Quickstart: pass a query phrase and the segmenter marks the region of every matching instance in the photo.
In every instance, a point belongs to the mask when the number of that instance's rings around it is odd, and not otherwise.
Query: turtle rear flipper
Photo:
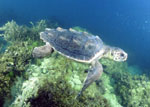
[[[91,84],[95,81],[98,80],[101,75],[102,75],[103,69],[102,65],[98,62],[100,61],[95,61],[92,63],[92,67],[89,71],[88,69],[88,74],[84,82],[83,87],[77,96],[76,99],[78,99],[84,90]]]
[[[35,47],[32,53],[33,57],[37,58],[41,58],[46,56],[50,54],[52,51],[52,49],[49,43],[46,43],[46,45],[39,47]]]

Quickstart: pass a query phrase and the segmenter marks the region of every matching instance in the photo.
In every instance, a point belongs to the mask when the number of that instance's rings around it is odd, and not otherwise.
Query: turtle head
[[[115,61],[121,62],[122,61],[126,61],[128,56],[126,52],[123,50],[119,48],[115,47],[114,46],[111,50],[110,48],[110,58],[114,60]]]
[[[115,61],[121,62],[122,61],[126,61],[128,56],[126,52],[123,50],[117,47],[113,47],[106,45],[105,44],[103,57],[105,57],[111,59]]]

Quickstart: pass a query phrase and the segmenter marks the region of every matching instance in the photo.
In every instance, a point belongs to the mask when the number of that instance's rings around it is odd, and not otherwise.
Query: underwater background
[[[31,106],[42,107],[37,104],[38,100],[42,99],[48,92],[55,93],[54,90],[50,89],[47,84],[51,85],[57,89],[57,83],[60,84],[59,81],[62,74],[56,73],[54,77],[49,75],[53,75],[55,74],[48,69],[55,68],[55,71],[60,71],[59,64],[63,63],[67,64],[68,63],[72,64],[74,71],[82,70],[83,71],[89,67],[76,62],[71,62],[65,59],[61,56],[57,57],[56,53],[50,57],[46,57],[45,59],[32,59],[32,51],[34,47],[43,45],[42,41],[39,40],[39,32],[43,31],[47,27],[55,28],[59,26],[65,28],[74,28],[77,30],[90,32],[95,35],[99,35],[102,40],[107,44],[113,46],[120,47],[128,53],[128,60],[123,63],[117,63],[106,59],[102,59],[101,62],[104,68],[104,74],[96,85],[90,86],[85,95],[79,102],[75,102],[72,98],[71,93],[69,93],[70,103],[67,103],[68,99],[60,94],[63,89],[68,89],[69,92],[74,90],[73,95],[77,93],[81,87],[81,83],[83,83],[83,79],[82,74],[86,77],[84,73],[69,73],[64,70],[63,75],[64,73],[67,79],[63,80],[71,83],[72,88],[68,88],[67,85],[60,87],[57,91],[58,96],[54,96],[57,98],[63,98],[58,101],[47,101],[45,102],[52,102],[46,106],[50,105],[60,106],[65,105],[69,107],[71,105],[77,106],[79,104],[83,107],[90,104],[86,103],[90,101],[91,106],[121,107],[150,107],[150,95],[148,94],[150,91],[150,29],[150,1],[146,0],[114,0],[43,0],[0,0],[0,51],[1,55],[0,60],[0,95],[0,105],[16,107],[22,107],[24,103],[18,104],[16,99],[20,98],[16,96],[22,96],[26,102],[26,106],[33,105]],[[37,88],[37,92],[29,91],[29,89],[26,84],[32,83],[31,80]],[[43,77],[41,86],[37,86],[34,83],[35,80],[39,81],[39,76]],[[21,94],[23,89],[25,89],[32,95],[28,97]],[[73,79],[80,79],[78,87],[74,87],[72,81],[78,82]],[[97,97],[92,94],[93,89],[92,87],[100,87],[95,89],[95,93],[99,93]],[[96,98],[102,99],[100,102],[95,102]],[[48,82],[44,84],[45,78],[49,78]],[[62,69],[72,69],[66,66]],[[41,104],[46,105],[44,101],[47,100],[46,98]],[[52,66],[48,66],[50,62]],[[88,98],[92,96],[92,100]],[[63,103],[57,105],[58,102]],[[33,100],[32,96],[36,97]],[[45,72],[43,74],[39,71]],[[55,84],[54,81],[58,81]],[[25,84],[22,90],[23,84]],[[45,89],[42,87],[48,87]]]
[[[25,0],[0,0],[0,12],[1,16],[0,21],[1,24],[13,19],[20,24],[29,24],[30,21],[34,22],[43,19],[52,19],[56,20],[61,23],[64,27],[68,28],[74,26],[79,26],[87,29],[94,34],[98,35],[102,38],[104,42],[121,47],[124,49],[129,51],[129,61],[133,64],[137,64],[144,68],[148,68],[150,64],[150,48],[149,44],[150,40],[149,36],[150,30],[149,31],[150,23],[150,2],[147,0],[142,1],[140,0],[131,0],[133,1],[128,0],[124,1],[116,0],[115,1],[109,0],[97,0],[93,1],[89,0],[80,0],[82,1],[74,0],[75,1],[65,0],[61,1],[59,0],[43,0],[45,1],[37,0],[31,0],[33,1],[28,0],[24,1]]]

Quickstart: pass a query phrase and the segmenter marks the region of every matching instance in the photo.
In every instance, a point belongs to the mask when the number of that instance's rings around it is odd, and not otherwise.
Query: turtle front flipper
[[[34,48],[32,53],[33,57],[37,58],[41,58],[46,56],[50,54],[52,52],[52,48],[49,43],[46,43],[46,45],[38,47],[36,47]]]
[[[95,81],[98,80],[101,75],[102,75],[103,69],[102,65],[100,64],[98,60],[96,62],[95,60],[92,64],[92,65],[91,69],[88,70],[88,74],[84,82],[83,87],[77,96],[76,99],[78,99],[84,90],[91,84]]]

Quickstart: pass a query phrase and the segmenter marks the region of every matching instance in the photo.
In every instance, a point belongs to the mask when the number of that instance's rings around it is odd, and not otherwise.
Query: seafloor
[[[22,25],[18,25],[15,21],[11,21],[0,27],[0,106],[9,107],[88,107],[150,107],[150,76],[143,74],[141,69],[136,65],[132,66],[125,62],[115,62],[111,60],[104,58],[100,60],[104,68],[104,72],[100,79],[87,88],[83,93],[83,95],[77,100],[75,97],[82,87],[82,84],[87,74],[87,70],[90,65],[85,64],[76,62],[66,58],[55,52],[48,56],[44,58],[32,58],[32,51],[34,47],[43,45],[44,44],[39,36],[39,32],[43,31],[46,27],[51,28],[55,28],[60,26],[57,22],[53,22],[45,20],[42,20],[36,23],[31,23],[31,26]],[[89,31],[79,27],[73,27],[73,29],[80,31]]]

